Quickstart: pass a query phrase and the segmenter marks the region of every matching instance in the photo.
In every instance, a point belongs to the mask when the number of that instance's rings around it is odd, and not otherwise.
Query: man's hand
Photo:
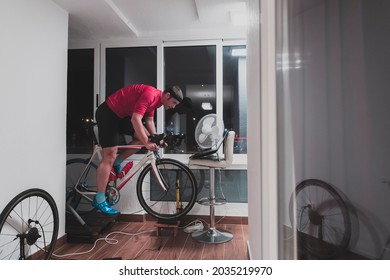
[[[147,143],[145,146],[145,148],[149,150],[154,151],[158,150],[158,146],[156,144],[152,143]]]
[[[163,148],[167,148],[168,146],[169,145],[165,142],[163,141],[165,140],[161,140],[160,143],[160,147]]]

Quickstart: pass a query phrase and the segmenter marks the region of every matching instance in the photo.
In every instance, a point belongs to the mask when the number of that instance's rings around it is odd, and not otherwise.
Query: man
[[[99,134],[99,141],[102,148],[102,159],[97,170],[97,193],[92,203],[93,206],[102,212],[109,215],[114,215],[120,213],[112,208],[106,200],[105,193],[107,184],[111,175],[122,177],[129,171],[129,165],[122,168],[121,163],[128,157],[135,153],[138,150],[130,149],[125,150],[117,157],[119,140],[122,134],[127,134],[131,135],[133,139],[129,144],[136,145],[143,145],[149,150],[157,150],[159,146],[150,142],[148,136],[152,134],[156,134],[156,130],[154,120],[154,111],[163,105],[166,110],[175,108],[183,99],[183,94],[181,90],[178,86],[174,86],[162,91],[151,86],[140,84],[133,84],[117,91],[112,95],[108,97],[106,101],[99,106],[96,112],[96,119],[98,124]],[[144,118],[145,126],[142,121]]]

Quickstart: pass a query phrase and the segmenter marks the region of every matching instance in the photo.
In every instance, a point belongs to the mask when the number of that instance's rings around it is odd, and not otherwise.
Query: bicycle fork
[[[168,189],[168,188],[167,184],[162,176],[162,175],[160,171],[157,167],[156,163],[156,159],[152,159],[151,164],[152,170],[157,180],[160,187],[166,192]]]
[[[166,192],[168,191],[169,187],[166,182],[160,171],[157,167],[156,163],[156,159],[152,159],[151,164],[152,170],[157,180],[160,187]],[[175,197],[176,209],[179,213],[182,209],[181,195],[180,188],[180,171],[176,171],[175,188]]]

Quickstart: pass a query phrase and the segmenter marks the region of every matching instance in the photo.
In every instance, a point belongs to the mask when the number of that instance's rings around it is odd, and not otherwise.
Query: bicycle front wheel
[[[189,168],[180,162],[172,159],[159,159],[156,163],[159,174],[164,181],[167,187],[167,190],[162,189],[158,182],[150,164],[141,172],[137,182],[137,196],[140,203],[144,210],[153,217],[159,220],[166,221],[174,221],[186,215],[192,208],[196,202],[197,192],[197,186],[195,178],[193,174]]]
[[[46,191],[39,189],[29,189],[19,194],[7,204],[0,216],[0,260],[22,260],[26,259],[37,260],[50,259],[55,246],[58,234],[59,222],[58,210],[54,200]]]

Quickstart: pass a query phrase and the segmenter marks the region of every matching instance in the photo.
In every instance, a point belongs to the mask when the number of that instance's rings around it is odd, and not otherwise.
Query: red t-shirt
[[[131,116],[134,112],[147,117],[154,117],[154,111],[158,108],[162,106],[161,99],[162,91],[155,88],[151,86],[140,84],[134,84],[123,88],[117,91],[106,99],[108,107],[120,118]]]

